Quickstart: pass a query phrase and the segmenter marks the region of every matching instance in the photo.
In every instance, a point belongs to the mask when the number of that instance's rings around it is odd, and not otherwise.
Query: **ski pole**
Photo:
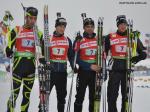
[[[24,25],[26,21],[25,19],[27,7],[24,7],[23,3],[21,3],[22,9],[23,7],[24,15]]]
[[[70,112],[71,102],[72,93],[73,87],[74,73],[75,75],[74,71],[76,66],[76,62],[79,49],[79,46],[80,42],[79,44],[80,40],[81,39],[77,39],[76,43],[75,44],[75,50],[74,48],[75,52],[75,53],[73,65],[73,74],[72,72],[73,76],[72,74],[71,84],[69,96],[67,107],[67,111],[65,112]],[[80,33],[79,31],[77,34],[77,38],[78,37],[80,36],[81,38]]]
[[[14,60],[13,56],[13,54],[10,58],[10,63],[9,61],[10,65],[10,69],[11,83],[11,99],[10,97],[11,101],[11,105],[13,109],[13,110],[10,111],[15,112],[15,101],[13,100],[15,100],[14,96],[13,83],[13,58]],[[8,25],[9,28],[11,24],[10,23],[11,20],[12,22],[13,18],[9,11],[4,12],[6,13],[6,14]],[[10,45],[10,47],[11,47],[11,46]]]
[[[13,109],[13,110],[10,111],[15,112],[15,103],[14,99],[15,101],[14,96],[13,83],[13,57],[11,57],[10,60],[10,69],[11,83],[11,105]]]
[[[102,97],[103,101],[102,99],[103,104],[102,102],[103,106],[103,112],[106,112],[106,104],[107,106],[106,101],[106,93],[107,95],[106,90],[106,81],[105,81],[107,77],[107,73],[106,62],[106,58],[105,45],[105,39],[102,34],[103,32],[103,17],[101,20],[101,30],[102,44],[102,53],[103,51],[102,56],[103,56],[102,59],[102,81],[103,79],[102,84]]]

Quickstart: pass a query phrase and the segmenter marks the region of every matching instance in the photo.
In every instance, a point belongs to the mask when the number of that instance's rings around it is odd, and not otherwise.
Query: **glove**
[[[6,49],[6,54],[8,58],[11,58],[13,53],[13,52],[8,46]]]
[[[74,69],[74,73],[78,73],[78,70],[76,66]]]
[[[142,60],[146,59],[147,55],[146,52],[142,52],[140,55],[140,59]]]
[[[10,66],[9,64],[6,68],[6,71],[9,72],[10,72]]]
[[[75,41],[80,40],[82,39],[82,35],[81,37],[80,32],[78,32],[76,37],[75,40]]]
[[[45,63],[46,65],[46,61],[45,58],[39,58],[39,62],[44,65]]]
[[[136,56],[131,58],[131,62],[135,64],[142,60],[146,59],[147,55],[145,52],[143,52],[138,56]]]
[[[8,17],[10,20],[11,21],[15,20],[14,19],[10,12],[11,11],[5,11],[5,16],[3,18],[4,21],[8,21]]]
[[[137,31],[133,31],[134,37],[140,37],[141,32],[140,34],[140,32],[136,30]]]
[[[138,56],[134,56],[136,57],[132,57],[130,61],[135,64],[139,62],[140,60]]]

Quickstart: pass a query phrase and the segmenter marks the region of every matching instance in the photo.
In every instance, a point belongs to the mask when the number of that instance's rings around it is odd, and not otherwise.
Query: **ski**
[[[133,55],[133,50],[134,52],[136,48],[133,49],[134,42],[133,44],[134,39],[132,33],[133,35],[133,20],[129,20],[128,22],[127,33],[128,39],[127,43],[128,41],[127,46],[127,61],[126,70],[127,68],[126,77],[126,83],[127,81],[126,90],[126,99],[125,108],[125,112],[132,112],[132,106],[133,90],[133,65],[131,61],[131,59]]]
[[[49,61],[49,34],[48,19],[48,5],[45,5],[44,8],[44,56],[47,63],[44,65],[42,65],[38,67],[39,75],[39,81],[40,95],[40,99],[39,112],[49,112],[49,102],[50,86],[50,64],[48,63]]]
[[[95,95],[94,102],[94,112],[100,112],[100,108],[101,102],[103,101],[102,105],[103,104],[102,108],[103,106],[103,112],[106,112],[106,83],[104,83],[106,78],[106,59],[105,46],[105,42],[103,36],[103,18],[100,17],[98,20],[98,24],[97,33],[98,36],[96,37],[98,38],[97,43],[98,47],[97,54],[97,61],[96,61],[98,66],[102,67],[102,71],[100,73],[96,73],[95,89],[95,93],[94,97]],[[102,96],[102,101],[101,100],[101,94]]]

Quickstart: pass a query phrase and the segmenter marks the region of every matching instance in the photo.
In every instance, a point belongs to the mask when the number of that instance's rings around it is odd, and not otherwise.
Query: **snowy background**
[[[54,26],[57,12],[62,12],[62,17],[66,18],[68,23],[66,31],[66,35],[67,35],[73,40],[76,31],[82,31],[82,20],[80,14],[86,12],[87,16],[93,18],[97,27],[97,23],[98,17],[104,17],[104,34],[107,34],[111,32],[116,30],[116,16],[119,15],[125,14],[129,19],[133,19],[134,23],[134,30],[139,30],[141,33],[141,39],[144,43],[145,38],[146,40],[145,34],[150,33],[150,13],[149,15],[150,7],[150,0],[0,0],[0,21],[3,18],[5,10],[9,10],[12,14],[14,16],[14,20],[12,24],[12,29],[16,25],[22,25],[24,21],[24,13],[22,8],[21,3],[23,3],[25,7],[32,6],[38,8],[39,12],[38,19],[37,23],[40,30],[43,31],[43,8],[46,3],[49,7],[49,29],[51,34],[54,30]],[[140,76],[136,77],[135,76],[134,87],[133,111],[134,112],[150,112],[150,103],[149,105],[150,97],[150,76]],[[0,112],[6,112],[6,103],[10,94],[10,75],[5,73],[5,69],[4,65],[0,63],[0,70],[4,72],[0,72]],[[38,81],[36,78],[31,96],[31,101],[30,105],[29,112],[37,112],[38,110],[39,95],[38,92],[39,91],[38,86]],[[50,97],[50,112],[56,112],[56,96],[54,87]],[[150,68],[150,58],[137,64],[137,66],[145,66]],[[83,112],[88,112],[88,91],[85,98],[83,109]],[[22,97],[21,92],[18,98],[16,108],[16,112],[20,112],[20,105]],[[73,105],[76,92],[75,91],[75,77],[74,80],[74,84],[71,109],[71,112],[73,112]],[[145,2],[145,4],[120,4],[120,2],[137,2],[137,1],[141,2]],[[121,96],[119,96],[118,101],[118,111],[120,108],[120,102]],[[68,93],[70,86],[71,78],[68,78]],[[144,74],[143,72],[138,74]],[[150,75],[148,73],[145,75]],[[66,99],[68,99],[68,95]]]
[[[143,76],[141,77],[136,77],[134,83],[133,108],[133,112],[148,112],[150,111],[150,107],[149,103],[150,99],[150,76],[143,77]],[[10,94],[10,80],[8,80],[10,76],[6,75],[5,78],[3,76],[3,82],[1,77],[0,84],[1,89],[0,94],[0,106],[1,112],[6,112],[6,105],[8,98]],[[38,81],[36,78],[34,85],[31,95],[31,100],[29,110],[29,112],[38,112],[38,108],[39,100],[38,95],[39,97],[39,88]],[[57,112],[57,107],[56,92],[54,88],[53,89],[49,99],[50,103],[49,111],[52,112]],[[19,98],[18,96],[15,112],[20,112],[20,106],[22,97],[22,93],[20,91]],[[83,112],[88,112],[88,91],[87,91],[84,102],[83,107]],[[73,107],[74,109],[73,103],[74,105],[76,91],[75,88],[75,76],[74,81],[73,93],[71,107],[71,112],[73,112]],[[117,105],[118,103],[118,111],[120,111],[121,100],[121,96],[119,94]],[[68,83],[67,88],[69,94],[69,91],[71,83],[71,78],[68,78]],[[67,94],[66,100],[68,99],[68,95]]]

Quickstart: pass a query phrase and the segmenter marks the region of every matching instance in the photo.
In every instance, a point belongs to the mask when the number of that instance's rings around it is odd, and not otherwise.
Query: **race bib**
[[[86,51],[85,52],[87,56],[91,56],[96,55],[96,51],[98,50],[95,49],[86,49]]]
[[[116,52],[122,53],[125,53],[127,49],[127,46],[125,45],[117,45],[115,46]]]
[[[52,51],[53,54],[56,55],[64,55],[65,53],[65,48],[53,48]]]
[[[22,46],[25,47],[34,47],[34,40],[27,39],[23,39],[22,42]]]

